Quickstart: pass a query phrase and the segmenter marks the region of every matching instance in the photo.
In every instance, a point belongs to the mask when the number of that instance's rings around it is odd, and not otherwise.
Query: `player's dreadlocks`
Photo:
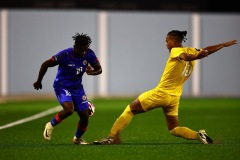
[[[183,31],[173,30],[169,32],[168,35],[174,37],[178,40],[182,42],[182,41],[185,42],[187,40],[186,35],[187,35],[187,31]]]
[[[79,33],[77,33],[73,36],[72,37],[75,42],[75,45],[81,47],[89,47],[92,41],[90,37],[86,34],[81,33],[83,34],[80,35]]]

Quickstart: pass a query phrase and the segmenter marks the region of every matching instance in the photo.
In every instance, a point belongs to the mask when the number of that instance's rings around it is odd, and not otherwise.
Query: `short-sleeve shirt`
[[[58,63],[58,70],[53,85],[55,87],[59,87],[57,86],[63,87],[67,89],[78,89],[82,88],[82,76],[83,76],[88,65],[94,64],[99,61],[98,60],[98,59],[93,51],[94,50],[88,49],[84,57],[79,57],[74,54],[73,49],[74,48],[68,48],[66,49],[61,51],[56,54],[57,55],[52,56],[52,61],[53,61]]]
[[[182,90],[184,82],[188,79],[192,72],[194,68],[195,61],[187,61],[181,60],[179,59],[179,55],[182,53],[186,53],[196,55],[201,49],[192,48],[186,47],[178,47],[176,48],[172,48],[170,54],[170,55],[166,63],[166,66],[164,70],[163,74],[157,87],[157,89],[159,89],[162,91],[171,95],[179,96],[182,94]]]

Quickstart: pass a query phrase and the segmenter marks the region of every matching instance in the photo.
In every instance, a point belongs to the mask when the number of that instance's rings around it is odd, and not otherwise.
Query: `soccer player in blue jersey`
[[[37,90],[42,88],[42,80],[49,67],[53,67],[58,65],[58,70],[53,85],[54,90],[57,98],[63,109],[62,111],[58,112],[52,120],[46,124],[43,134],[44,139],[49,141],[51,138],[52,132],[55,126],[62,122],[66,118],[71,115],[72,115],[75,110],[80,118],[77,125],[77,129],[74,136],[73,141],[74,144],[89,144],[82,137],[86,130],[87,130],[89,117],[88,100],[83,87],[82,82],[82,77],[86,71],[86,75],[98,75],[102,73],[102,68],[99,61],[94,52],[94,51],[89,48],[92,41],[90,37],[86,34],[81,34],[77,33],[72,37],[74,41],[74,46],[63,50],[54,55],[49,59],[42,63],[39,72],[37,80],[32,86]]]

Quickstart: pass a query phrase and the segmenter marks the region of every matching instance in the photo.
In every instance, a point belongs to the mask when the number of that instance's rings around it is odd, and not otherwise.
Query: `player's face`
[[[81,51],[77,54],[81,57],[84,57],[87,51]]]
[[[170,52],[173,47],[174,42],[173,41],[169,36],[166,36],[166,47],[168,48],[169,52]]]
[[[75,45],[74,46],[74,52],[77,56],[84,57],[87,51],[85,49],[78,47]]]

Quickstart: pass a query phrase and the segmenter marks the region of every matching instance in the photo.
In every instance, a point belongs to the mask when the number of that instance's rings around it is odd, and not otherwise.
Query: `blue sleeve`
[[[90,48],[89,51],[89,61],[90,65],[94,64],[98,62],[98,59],[95,53],[94,54],[94,50],[93,52]]]
[[[68,54],[66,50],[61,50],[63,51],[58,52],[56,55],[52,56],[52,59],[53,61],[58,63],[59,64],[63,63],[65,59],[64,57]]]

